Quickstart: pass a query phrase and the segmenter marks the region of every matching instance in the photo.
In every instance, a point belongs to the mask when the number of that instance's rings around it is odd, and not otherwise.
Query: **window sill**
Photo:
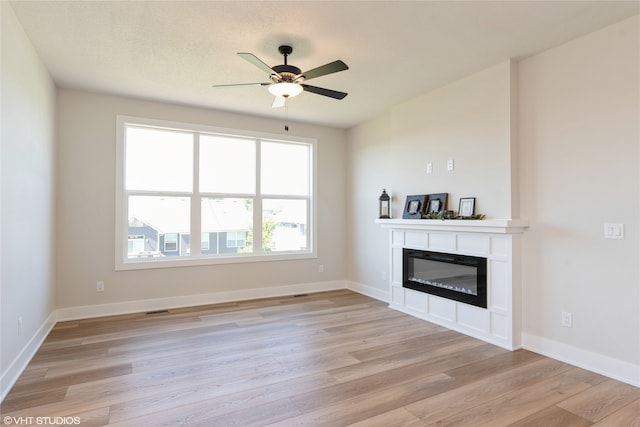
[[[183,258],[169,259],[165,258],[157,259],[148,259],[143,261],[131,260],[116,262],[115,271],[140,270],[162,268],[170,268],[199,266],[261,262],[287,261],[294,260],[317,258],[316,252],[283,252],[278,254],[258,255],[243,255],[208,257],[204,256],[199,258]]]

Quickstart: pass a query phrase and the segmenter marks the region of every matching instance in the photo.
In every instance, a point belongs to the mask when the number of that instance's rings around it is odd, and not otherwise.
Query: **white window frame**
[[[317,171],[317,140],[313,138],[301,137],[216,127],[211,126],[118,115],[116,121],[116,195],[115,206],[116,210],[115,237],[115,270],[127,270],[219,264],[307,259],[317,257],[317,185],[316,181]],[[262,250],[261,233],[254,233],[253,252],[249,253],[206,255],[201,254],[201,220],[200,201],[202,197],[216,196],[221,197],[245,197],[231,194],[213,195],[200,192],[198,187],[199,167],[199,135],[203,133],[254,139],[260,141],[309,144],[310,149],[310,158],[309,195],[305,197],[292,197],[307,199],[307,250],[284,252],[266,252]],[[193,176],[194,184],[192,193],[188,195],[191,199],[191,208],[190,253],[180,257],[128,258],[128,195],[138,195],[144,192],[130,192],[125,189],[125,130],[127,125],[144,126],[176,131],[191,132],[195,133]],[[258,190],[253,196],[253,225],[262,225],[262,199],[288,198],[288,196],[261,194]],[[260,152],[258,143],[256,151],[256,189],[259,189],[260,171]],[[150,192],[155,195],[176,196],[169,192]]]

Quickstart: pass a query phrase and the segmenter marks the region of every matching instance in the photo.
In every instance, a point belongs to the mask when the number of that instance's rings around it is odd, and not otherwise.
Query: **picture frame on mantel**
[[[423,213],[426,207],[427,195],[408,195],[406,199],[402,217],[404,219],[421,219]]]
[[[458,216],[463,217],[473,217],[475,214],[475,197],[467,197],[465,198],[460,198]]]
[[[447,208],[448,193],[438,193],[427,195],[427,203],[426,208],[424,212],[426,214],[442,214]]]

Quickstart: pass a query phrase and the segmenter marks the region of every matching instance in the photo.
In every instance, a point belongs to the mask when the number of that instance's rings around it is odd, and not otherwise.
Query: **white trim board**
[[[385,303],[389,303],[389,293],[386,289],[384,290],[368,285],[352,281],[347,281],[346,287],[348,289],[366,296],[376,299]]]
[[[586,350],[556,341],[522,332],[522,348],[581,368],[582,368],[608,377],[640,388],[640,366]]]
[[[2,402],[37,352],[50,332],[56,324],[56,311],[54,310],[48,317],[7,368],[0,377],[0,402]]]
[[[61,308],[57,310],[57,321],[67,321],[126,314],[185,307],[189,307],[264,298],[287,296],[306,293],[312,293],[343,289],[347,288],[345,281],[337,280],[336,281],[314,282],[310,283],[263,288],[258,288],[179,296],[163,298],[149,299],[106,304]]]

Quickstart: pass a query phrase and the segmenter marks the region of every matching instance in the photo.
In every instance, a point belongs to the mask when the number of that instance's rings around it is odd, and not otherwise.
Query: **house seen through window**
[[[237,131],[232,133],[211,128],[130,118],[118,117],[119,139],[117,205],[120,209],[116,233],[117,247],[116,262],[124,269],[128,265],[183,261],[199,264],[224,260],[260,260],[271,257],[293,257],[313,254],[313,167],[314,141],[300,138],[282,139]]]

